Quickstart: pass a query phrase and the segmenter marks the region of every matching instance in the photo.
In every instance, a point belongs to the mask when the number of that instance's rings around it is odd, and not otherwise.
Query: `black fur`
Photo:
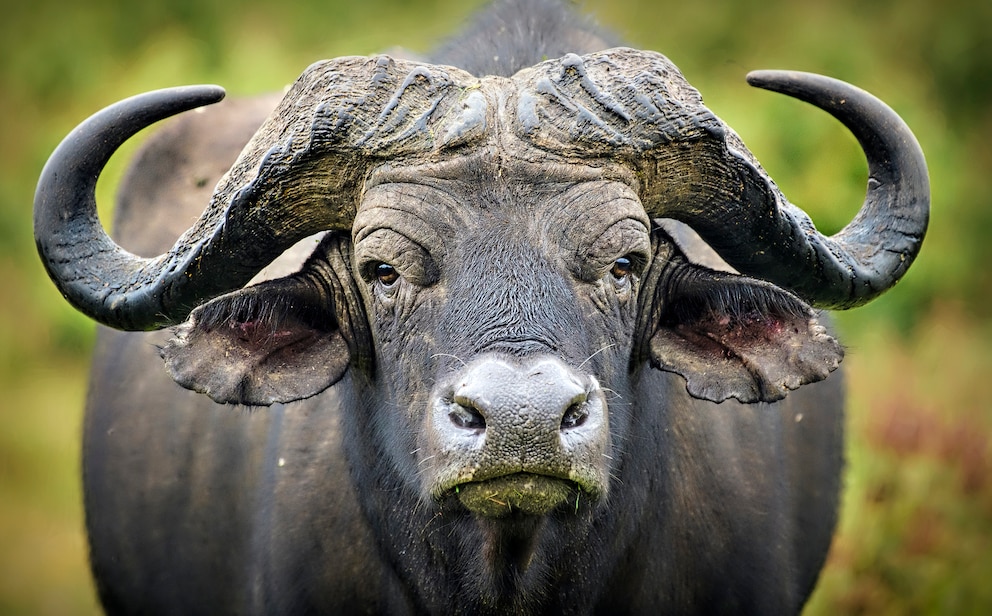
[[[572,3],[561,0],[498,0],[475,16],[462,33],[443,44],[430,55],[430,62],[456,66],[477,76],[494,75],[510,77],[518,71],[546,60],[560,57],[568,53],[581,53],[594,50],[589,47],[606,48],[617,46],[618,39],[598,26],[592,19],[582,16],[573,10]]]

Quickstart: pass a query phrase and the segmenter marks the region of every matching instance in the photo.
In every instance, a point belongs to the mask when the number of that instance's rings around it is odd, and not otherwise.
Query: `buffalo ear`
[[[207,395],[217,402],[250,405],[267,405],[290,402],[315,395],[339,381],[350,363],[350,352],[336,321],[331,299],[303,280],[290,277],[261,283],[218,298],[193,311],[188,320],[173,330],[175,335],[160,351],[170,376],[181,386]]]
[[[715,271],[689,262],[670,242],[665,250],[668,254],[661,267],[664,271],[654,277],[653,302],[648,349],[653,366],[685,377],[687,390],[693,397],[718,402],[731,398],[747,403],[776,401],[801,385],[825,379],[842,361],[844,350],[817,320],[813,309],[793,295],[769,283],[737,274]]]

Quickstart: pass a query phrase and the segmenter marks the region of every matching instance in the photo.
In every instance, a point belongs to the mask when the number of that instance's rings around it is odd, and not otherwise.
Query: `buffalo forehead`
[[[648,226],[648,220],[637,196],[637,180],[626,167],[608,162],[587,161],[572,164],[553,161],[538,162],[518,159],[487,151],[440,162],[411,165],[391,163],[382,164],[371,173],[356,218],[354,232],[356,240],[361,239],[364,229],[383,223],[384,219],[407,215],[428,220],[449,228],[462,227],[466,216],[471,217],[484,210],[504,216],[530,218],[546,214],[567,225],[571,220],[591,216],[603,219],[603,224],[610,224],[621,218],[638,218]]]

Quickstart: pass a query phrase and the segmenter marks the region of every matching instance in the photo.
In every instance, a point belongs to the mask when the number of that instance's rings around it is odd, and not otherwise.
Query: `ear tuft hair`
[[[350,363],[350,353],[338,327],[332,300],[304,279],[289,277],[259,284],[216,299],[194,311],[188,320],[174,330],[175,336],[160,351],[170,375],[179,385],[207,395],[217,402],[253,406],[264,406],[279,402],[290,402],[315,395],[338,381]]]
[[[684,323],[703,318],[728,318],[735,321],[759,320],[774,316],[791,319],[814,318],[815,312],[799,298],[769,283],[732,274],[709,270],[699,267],[688,272],[672,285],[670,303],[665,312],[665,319],[671,323]]]
[[[333,314],[328,312],[317,294],[305,285],[291,278],[279,280],[248,288],[219,298],[202,306],[196,313],[196,325],[204,331],[228,329],[246,343],[257,345],[263,344],[282,330],[302,327],[319,331],[331,332],[338,329]]]
[[[824,379],[839,366],[844,350],[817,321],[817,313],[796,296],[767,282],[735,274],[715,271],[689,262],[670,244],[663,248],[670,253],[652,264],[665,270],[649,277],[659,282],[653,296],[655,304],[649,312],[655,321],[644,328],[651,333],[648,344],[652,365],[659,369],[679,374],[685,378],[688,392],[694,397],[719,402],[732,397],[744,403],[776,401],[802,385]]]

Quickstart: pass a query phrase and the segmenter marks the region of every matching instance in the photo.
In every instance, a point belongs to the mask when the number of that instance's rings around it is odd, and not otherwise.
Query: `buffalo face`
[[[535,165],[485,152],[415,169],[384,166],[372,171],[357,211],[351,241],[340,233],[327,236],[299,273],[224,296],[197,310],[162,353],[177,382],[223,401],[255,404],[296,399],[316,394],[355,364],[368,417],[359,433],[372,457],[426,504],[456,501],[475,515],[490,518],[542,515],[605,501],[637,416],[629,400],[644,365],[682,374],[692,395],[706,399],[775,400],[802,383],[822,379],[838,365],[843,351],[816,323],[813,311],[793,295],[755,279],[709,270],[688,262],[671,239],[647,217],[631,175],[605,161],[598,166]]]
[[[493,516],[519,510],[540,513],[582,494],[599,497],[607,492],[611,446],[609,400],[623,397],[637,313],[638,280],[651,255],[650,223],[632,189],[623,183],[498,158],[488,154],[421,171],[415,181],[377,173],[359,209],[354,229],[355,271],[360,274],[380,372],[382,401],[415,438],[393,452],[405,455],[412,450],[421,493],[438,499],[454,492],[471,510]]]

